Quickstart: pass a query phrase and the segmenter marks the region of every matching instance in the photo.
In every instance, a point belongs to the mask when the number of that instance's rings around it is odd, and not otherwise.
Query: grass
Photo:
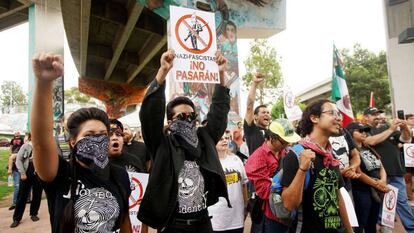
[[[0,148],[0,201],[1,201],[7,196],[11,193],[13,192],[13,187],[8,187],[7,182],[8,175],[7,174],[7,166],[9,154],[9,147],[5,147],[7,148]]]

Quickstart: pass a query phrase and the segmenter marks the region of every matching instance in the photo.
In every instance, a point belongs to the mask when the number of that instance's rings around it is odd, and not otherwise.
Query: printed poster
[[[132,230],[133,233],[140,233],[142,230],[142,223],[138,220],[137,216],[140,204],[144,194],[146,187],[147,187],[149,174],[144,173],[128,172],[130,180],[131,185],[131,189],[132,191],[129,200],[129,208],[130,218]]]
[[[215,53],[217,49],[215,19],[214,13],[179,7],[174,6],[170,6],[170,34],[168,40],[168,47],[174,49],[176,55],[173,63],[173,67],[170,72],[173,82],[207,83],[220,83],[218,66],[215,61]]]
[[[385,194],[384,197],[382,209],[381,222],[382,225],[394,228],[395,217],[397,201],[398,193],[398,189],[395,187],[391,185],[387,185],[391,190],[391,191]]]
[[[405,143],[403,149],[404,147],[405,168],[406,167],[414,167],[414,144],[412,143]]]
[[[285,87],[283,95],[284,106],[284,110],[287,117],[289,121],[293,121],[300,120],[302,116],[302,111],[296,103],[296,98],[295,96],[289,87]]]

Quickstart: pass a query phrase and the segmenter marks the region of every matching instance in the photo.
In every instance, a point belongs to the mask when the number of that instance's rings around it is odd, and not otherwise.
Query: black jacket
[[[152,156],[152,169],[144,196],[139,209],[138,219],[153,228],[161,229],[167,225],[170,218],[176,209],[177,204],[178,186],[178,177],[181,169],[184,163],[185,153],[176,140],[164,132],[165,101],[165,83],[160,85],[154,80],[151,84],[143,101],[140,112],[140,117],[142,128],[143,137],[146,145]],[[225,197],[230,207],[224,173],[220,164],[215,146],[222,136],[227,126],[227,117],[230,107],[230,102],[229,89],[220,85],[216,85],[209,112],[207,116],[208,123],[206,127],[199,128],[197,132],[202,152],[202,156],[196,161],[203,171],[205,183],[205,191],[208,191],[207,196],[207,206],[211,206],[217,202],[219,196]]]

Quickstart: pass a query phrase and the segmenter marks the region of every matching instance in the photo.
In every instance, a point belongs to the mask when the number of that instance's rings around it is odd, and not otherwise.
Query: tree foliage
[[[27,105],[27,100],[26,96],[23,91],[22,88],[17,82],[13,81],[3,81],[3,82],[0,88],[1,90],[0,99],[2,106],[6,107],[11,107],[21,105]]]
[[[251,85],[252,79],[255,72],[260,72],[266,75],[265,80],[258,86],[257,91],[257,99],[260,104],[265,104],[265,100],[269,101],[277,99],[278,96],[280,96],[280,88],[283,84],[283,80],[280,67],[277,56],[276,50],[267,43],[269,42],[265,39],[256,39],[250,43],[250,54],[245,62],[246,70],[246,74],[242,77],[244,84],[248,89]]]
[[[67,103],[88,103],[91,101],[91,97],[80,92],[78,88],[77,87],[73,87],[69,89],[64,91],[64,96],[66,104]]]
[[[355,44],[352,53],[346,49],[341,50],[341,51],[345,65],[345,75],[351,98],[352,107],[355,113],[361,113],[365,108],[369,106],[370,93],[374,91],[375,103],[375,107],[382,109],[388,109],[391,102],[389,82],[387,68],[386,53],[382,50],[378,55],[366,49],[361,48],[360,44]]]

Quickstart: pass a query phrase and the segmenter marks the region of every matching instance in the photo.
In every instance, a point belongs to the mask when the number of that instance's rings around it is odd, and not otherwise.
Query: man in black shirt
[[[292,211],[296,209],[302,204],[303,218],[302,233],[335,233],[339,232],[342,226],[349,233],[353,232],[352,227],[350,226],[343,199],[339,190],[344,184],[339,168],[339,161],[334,158],[332,154],[332,147],[329,142],[329,137],[338,134],[341,127],[341,114],[334,103],[327,100],[320,100],[309,104],[304,111],[298,129],[303,139],[298,143],[305,148],[300,153],[299,160],[296,154],[291,150],[282,162],[283,174],[281,182],[283,187],[282,198],[284,205],[288,210]],[[308,173],[309,180],[307,188],[304,187],[305,179]]]
[[[252,82],[252,86],[250,88],[247,101],[247,105],[245,117],[243,126],[244,128],[244,135],[250,154],[253,154],[254,151],[263,144],[264,140],[264,135],[265,131],[269,125],[271,120],[270,113],[266,105],[259,105],[253,110],[255,100],[256,96],[256,90],[258,85],[264,80],[265,76],[259,73],[256,73],[253,78]]]
[[[206,208],[216,203],[219,197],[225,197],[229,206],[227,188],[225,177],[217,153],[215,146],[222,136],[227,126],[227,117],[230,107],[230,100],[229,89],[224,86],[225,82],[224,72],[227,61],[218,51],[216,55],[216,62],[219,68],[220,84],[216,84],[209,111],[207,115],[208,124],[203,127],[196,127],[197,116],[194,104],[189,98],[183,96],[174,98],[165,107],[165,78],[172,66],[175,55],[173,50],[169,50],[161,56],[161,64],[155,79],[151,84],[143,101],[140,112],[140,117],[145,144],[151,153],[153,164],[146,191],[142,200],[138,215],[138,219],[144,223],[163,232],[212,232],[211,222]],[[165,114],[167,118],[167,128],[163,127]]]
[[[396,211],[400,217],[402,224],[407,232],[414,232],[414,215],[411,208],[408,203],[406,192],[406,187],[404,179],[405,169],[398,146],[398,143],[411,142],[412,138],[412,134],[405,120],[394,119],[389,126],[385,125],[378,127],[379,119],[381,111],[376,108],[370,107],[364,110],[364,120],[370,128],[369,136],[365,139],[365,143],[371,146],[378,152],[381,157],[381,160],[387,174],[387,183],[399,189],[398,190],[397,205]]]
[[[124,143],[123,148],[123,152],[125,152],[135,156],[136,157],[145,165],[145,168],[146,172],[149,172],[151,163],[151,160],[150,155],[147,150],[144,143],[135,140],[135,137],[132,132],[130,128],[127,124],[123,124],[123,137]]]

